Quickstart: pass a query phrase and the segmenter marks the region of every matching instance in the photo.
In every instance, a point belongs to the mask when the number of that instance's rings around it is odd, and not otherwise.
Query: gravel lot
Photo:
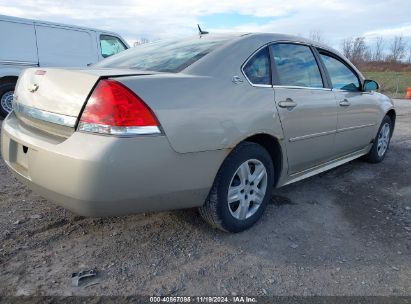
[[[411,101],[396,101],[398,108],[397,124],[390,151],[382,164],[373,165],[357,160],[322,174],[275,191],[272,201],[261,221],[254,228],[239,234],[226,234],[213,229],[203,222],[195,210],[187,210],[113,218],[82,218],[50,203],[29,190],[13,178],[1,160],[0,169],[0,295],[231,295],[235,294],[254,295],[411,295]],[[78,287],[71,286],[71,272],[94,268],[99,272],[95,278],[87,279]]]

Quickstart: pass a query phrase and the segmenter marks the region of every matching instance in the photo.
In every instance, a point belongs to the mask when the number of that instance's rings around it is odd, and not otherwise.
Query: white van
[[[28,67],[51,67],[55,66],[64,67],[80,67],[95,63],[105,58],[129,48],[128,44],[118,34],[106,31],[75,26],[6,16],[0,14],[0,98],[1,102],[0,111],[0,116],[4,117],[11,111],[13,91],[18,77],[21,71]]]

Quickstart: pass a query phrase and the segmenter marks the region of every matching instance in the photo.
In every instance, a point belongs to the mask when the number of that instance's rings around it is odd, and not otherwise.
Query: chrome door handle
[[[287,98],[285,101],[281,101],[278,103],[279,107],[284,108],[293,108],[297,106],[297,103],[292,100],[291,98]]]
[[[350,105],[351,103],[346,99],[342,100],[344,101],[340,101],[339,105],[343,107],[351,106]]]

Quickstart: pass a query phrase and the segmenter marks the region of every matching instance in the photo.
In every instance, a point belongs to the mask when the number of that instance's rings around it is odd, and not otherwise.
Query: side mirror
[[[376,81],[372,80],[365,80],[363,86],[363,91],[367,92],[374,91],[378,90],[379,89],[379,85]]]

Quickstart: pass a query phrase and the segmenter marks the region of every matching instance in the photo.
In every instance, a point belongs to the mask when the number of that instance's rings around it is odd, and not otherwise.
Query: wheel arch
[[[16,83],[18,79],[18,76],[2,76],[4,77],[0,77],[0,84],[8,83],[12,82]]]
[[[275,170],[274,171],[274,186],[276,186],[278,182],[282,172],[283,168],[283,155],[282,148],[277,138],[271,135],[265,133],[256,134],[245,138],[242,142],[246,141],[255,143],[260,145],[266,149],[270,155],[274,165]]]
[[[396,111],[394,109],[390,109],[386,114],[386,116],[390,117],[392,123],[392,127],[391,136],[392,136],[395,126],[396,118]]]

